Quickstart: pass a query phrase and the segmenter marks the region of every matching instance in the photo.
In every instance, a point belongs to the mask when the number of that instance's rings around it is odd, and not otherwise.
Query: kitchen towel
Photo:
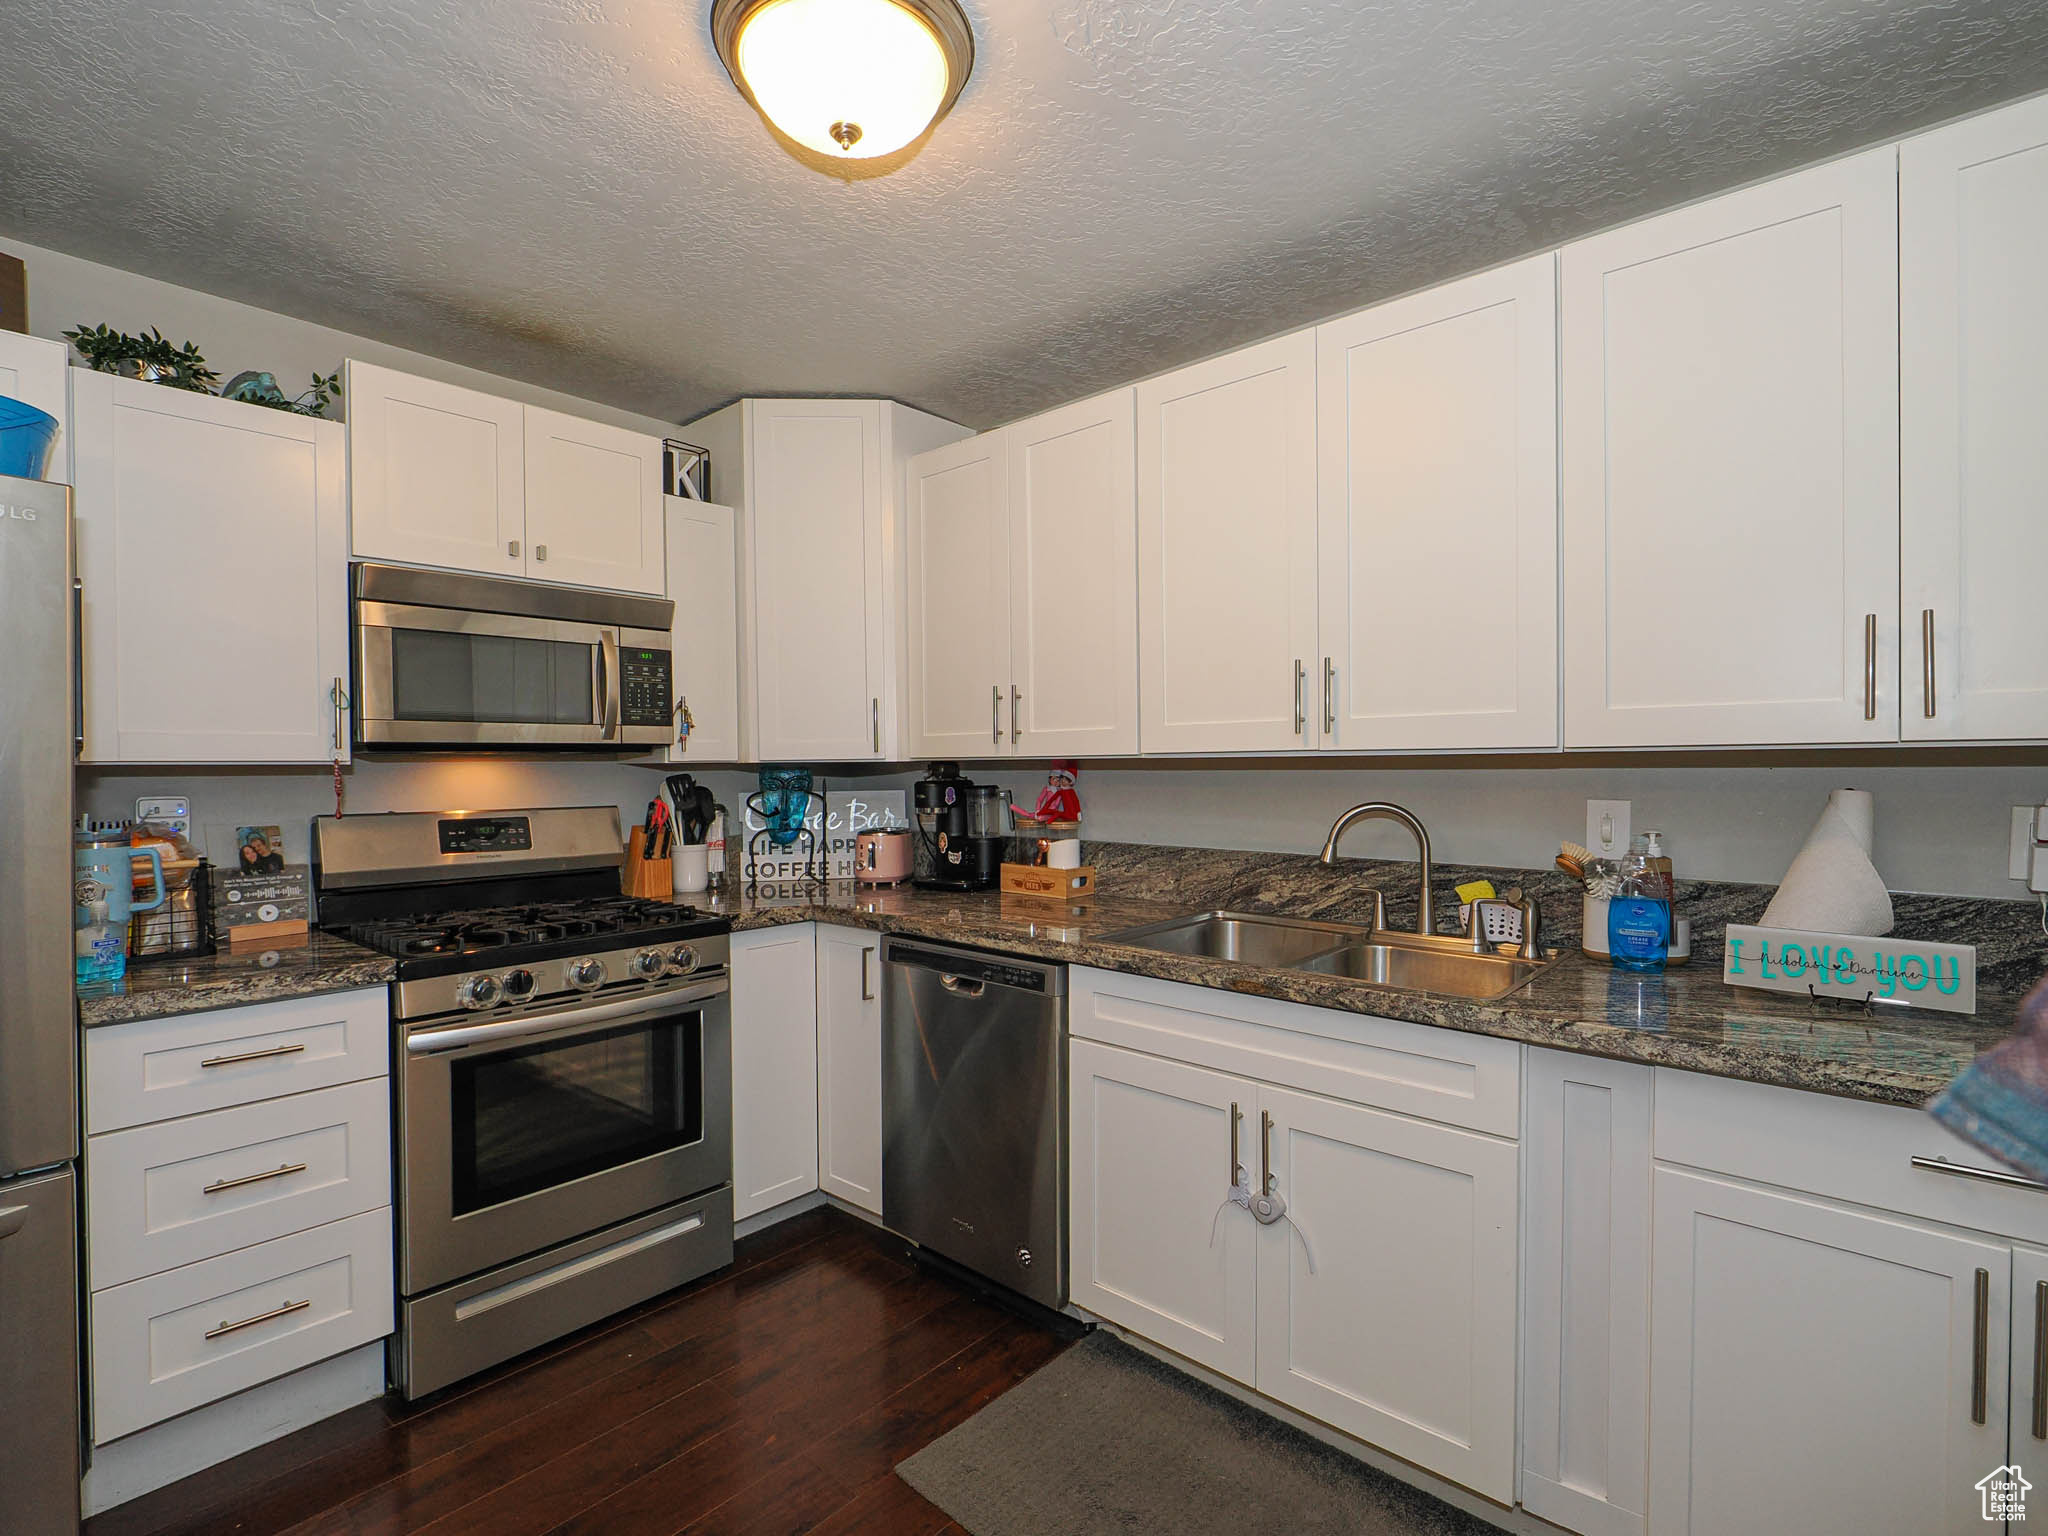
[[[1870,860],[1874,829],[1874,797],[1867,791],[1844,789],[1834,791],[1761,918],[1761,926],[1878,937],[1892,931],[1894,914],[1889,891]]]
[[[1977,1058],[1928,1107],[1935,1118],[1959,1136],[2037,1180],[2048,1181],[2048,978],[2043,978],[2020,1003],[2014,1035]]]

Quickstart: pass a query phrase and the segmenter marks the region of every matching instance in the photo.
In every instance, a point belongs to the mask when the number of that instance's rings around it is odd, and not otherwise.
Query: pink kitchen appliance
[[[871,885],[893,885],[909,879],[913,872],[913,837],[907,828],[862,830],[856,837],[854,864],[857,883]]]

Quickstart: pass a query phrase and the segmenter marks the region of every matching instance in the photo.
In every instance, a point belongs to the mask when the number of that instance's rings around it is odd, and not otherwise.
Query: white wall
[[[155,325],[175,344],[193,341],[224,382],[243,370],[271,371],[289,396],[304,390],[313,373],[330,374],[349,356],[646,433],[673,434],[675,425],[561,393],[521,379],[497,376],[398,347],[39,247],[0,234],[0,250],[23,259],[27,273],[29,328],[33,334],[55,340],[67,329],[104,323],[134,334]]]

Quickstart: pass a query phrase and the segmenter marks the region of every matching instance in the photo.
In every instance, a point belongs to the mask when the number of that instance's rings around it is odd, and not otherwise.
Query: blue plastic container
[[[47,413],[25,402],[0,394],[0,475],[31,479],[44,479],[51,451],[57,436],[60,423]]]

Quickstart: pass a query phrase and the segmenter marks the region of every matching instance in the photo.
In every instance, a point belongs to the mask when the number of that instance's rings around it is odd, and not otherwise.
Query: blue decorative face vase
[[[772,845],[786,848],[796,841],[805,824],[812,792],[812,773],[806,767],[763,767],[759,774],[759,807]]]

